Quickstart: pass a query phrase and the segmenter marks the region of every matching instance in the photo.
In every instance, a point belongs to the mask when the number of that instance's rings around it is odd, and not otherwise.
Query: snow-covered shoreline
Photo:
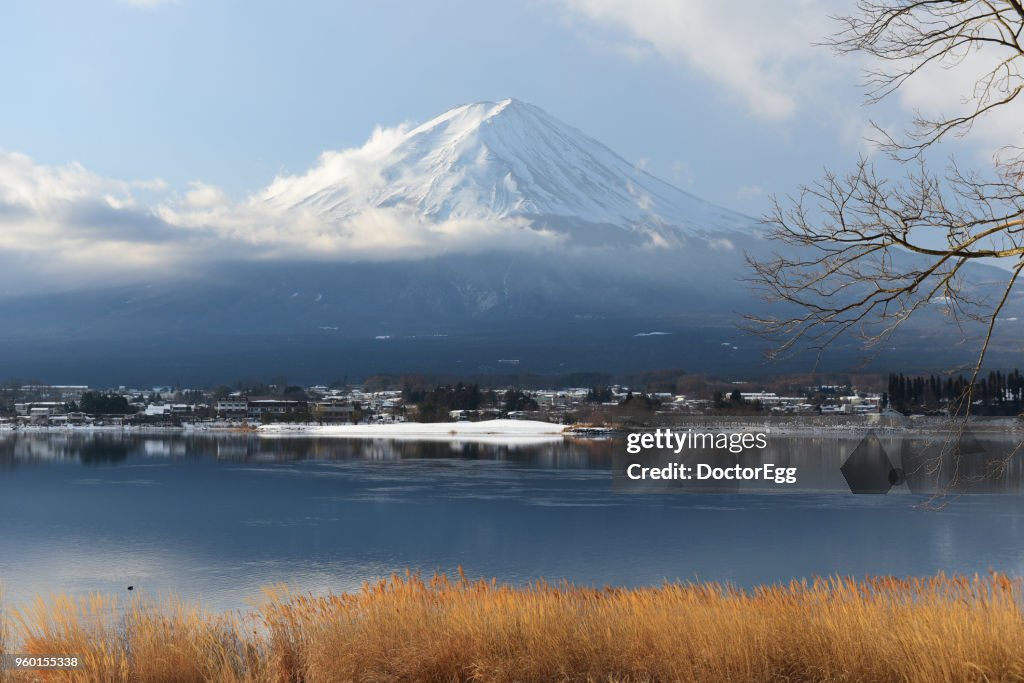
[[[372,424],[315,425],[289,424],[265,425],[258,428],[259,436],[266,437],[310,436],[319,437],[362,439],[384,439],[434,441],[468,441],[524,444],[561,441],[568,426],[539,421],[497,419],[477,422],[417,423],[413,422]]]

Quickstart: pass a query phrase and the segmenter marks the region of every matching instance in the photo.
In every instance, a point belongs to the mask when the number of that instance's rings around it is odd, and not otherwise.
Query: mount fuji
[[[738,332],[739,312],[760,307],[743,280],[748,274],[743,252],[764,256],[773,248],[755,219],[703,201],[645,172],[592,138],[527,103],[510,99],[459,106],[419,126],[377,131],[360,149],[324,153],[307,173],[279,177],[244,202],[245,216],[272,216],[274,229],[260,238],[273,242],[278,232],[309,248],[296,257],[222,259],[198,275],[52,294],[0,298],[0,374],[60,382],[144,385],[159,383],[204,384],[285,374],[293,381],[326,381],[385,373],[421,372],[454,374],[620,372],[665,368],[748,376],[766,370],[755,341]],[[892,353],[914,360],[917,346],[912,339]],[[855,348],[838,351],[838,367],[852,367]],[[932,365],[948,361],[939,349],[927,359]],[[231,237],[243,245],[248,236],[244,226]],[[319,244],[331,245],[330,252],[315,253]]]
[[[669,247],[684,244],[688,236],[712,240],[726,232],[749,232],[756,220],[707,203],[639,169],[596,140],[523,101],[508,99],[460,106],[371,149],[356,168],[325,155],[319,168],[301,177],[280,178],[258,195],[258,200],[284,211],[307,210],[333,225],[343,225],[368,208],[394,209],[432,224],[448,220],[493,221],[522,218],[534,229],[547,229],[566,237],[571,245]]]

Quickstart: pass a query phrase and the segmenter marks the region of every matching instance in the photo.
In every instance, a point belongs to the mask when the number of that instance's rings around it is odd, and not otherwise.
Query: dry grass
[[[84,661],[82,671],[49,672],[43,680],[106,683],[129,681],[198,683],[205,681],[256,681],[262,659],[257,639],[246,637],[241,629],[242,622],[238,617],[213,615],[195,607],[187,607],[176,601],[167,601],[159,606],[141,598],[123,606],[114,598],[93,595],[77,599],[56,595],[48,600],[38,599],[27,607],[13,611],[14,638],[20,643],[18,652],[31,655],[76,655]]]
[[[365,587],[359,594],[319,597],[292,595],[283,589],[269,589],[260,605],[248,615],[218,616],[174,603],[156,605],[141,599],[124,606],[109,598],[55,598],[13,613],[11,638],[24,653],[79,653],[88,662],[84,671],[48,674],[47,681],[280,681],[311,683],[342,681],[874,681],[1024,681],[1024,624],[1019,603],[1020,584],[1003,577],[847,580],[828,580],[743,591],[715,584],[598,590],[540,584],[525,588],[441,577],[426,581],[409,574]]]
[[[7,620],[4,615],[3,604],[3,586],[0,584],[0,655],[9,651]],[[10,679],[8,672],[4,670],[4,667],[0,666],[0,683],[7,683]]]

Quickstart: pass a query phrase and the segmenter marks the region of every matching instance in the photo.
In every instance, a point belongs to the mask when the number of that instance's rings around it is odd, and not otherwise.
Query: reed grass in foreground
[[[427,581],[410,574],[367,586],[358,594],[314,598],[272,588],[249,614],[220,616],[173,602],[157,604],[142,598],[123,605],[108,597],[42,599],[9,615],[8,649],[37,654],[76,653],[85,659],[83,671],[8,674],[8,680],[184,682],[483,681],[998,681],[1024,681],[1024,624],[1019,603],[1020,583],[1001,576],[909,579],[825,580],[744,591],[716,584],[670,584],[655,588],[599,590],[542,584],[521,588],[440,576]]]

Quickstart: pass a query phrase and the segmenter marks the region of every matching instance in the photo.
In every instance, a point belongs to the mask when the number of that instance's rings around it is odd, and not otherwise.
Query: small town
[[[143,389],[126,387],[102,388],[83,385],[20,384],[9,382],[0,389],[0,428],[154,427],[237,428],[279,423],[314,424],[373,424],[412,421],[425,422],[473,421],[500,418],[539,420],[566,424],[581,423],[610,426],[651,425],[675,415],[877,414],[886,410],[886,394],[844,385],[810,386],[786,396],[747,382],[731,382],[714,391],[689,394],[635,390],[620,384],[552,389],[483,388],[476,384],[458,383],[428,387],[379,388],[362,385],[335,386],[262,385],[241,389],[207,389],[160,386]]]

